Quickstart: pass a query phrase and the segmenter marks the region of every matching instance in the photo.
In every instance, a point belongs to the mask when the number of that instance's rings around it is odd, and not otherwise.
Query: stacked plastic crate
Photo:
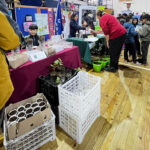
[[[37,94],[37,95],[17,103],[9,105],[5,110],[4,123],[4,145],[6,150],[35,150],[37,149],[46,143],[50,141],[52,141],[56,139],[55,118],[55,116],[51,110],[50,106],[47,100],[43,94]],[[29,110],[33,110],[30,113],[31,116],[28,117],[29,113],[28,115]],[[20,114],[24,115],[24,117],[20,118]],[[41,108],[40,109],[37,113],[37,108]],[[42,103],[45,106],[40,107]],[[36,105],[35,109],[32,108]],[[28,105],[30,107],[25,107]]]
[[[77,75],[67,82],[59,87],[59,126],[66,132],[74,139],[76,140],[78,144],[81,144],[85,135],[94,122],[100,115],[100,104],[101,92],[100,87],[101,79],[86,72],[82,71],[80,71]]]
[[[44,93],[44,94],[48,100],[48,101],[51,106],[51,108],[54,114],[55,114],[56,120],[56,124],[59,124],[59,104],[58,89],[58,85],[60,85],[55,82],[57,77],[54,76],[54,77],[49,74],[45,76],[40,76],[38,80],[39,80],[39,91],[40,93]],[[68,81],[78,73],[78,71],[76,70],[65,67],[66,73],[66,77],[64,81],[65,82],[63,82],[59,84],[63,84]],[[71,73],[70,77],[67,77],[67,72]]]

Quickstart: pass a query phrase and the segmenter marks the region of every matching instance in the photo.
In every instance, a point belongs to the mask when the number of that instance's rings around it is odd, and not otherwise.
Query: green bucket
[[[93,63],[93,70],[96,72],[100,72],[102,69],[102,65],[104,64],[102,64],[98,61],[97,61]],[[96,64],[95,65],[95,63],[96,63]]]
[[[110,58],[102,58],[107,61],[108,61],[108,64],[110,64]]]
[[[102,69],[103,69],[107,66],[108,62],[109,61],[104,60],[106,61],[102,60],[97,61],[101,63],[102,63]]]

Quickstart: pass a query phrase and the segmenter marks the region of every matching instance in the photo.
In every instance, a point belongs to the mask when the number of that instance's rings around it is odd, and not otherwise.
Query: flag
[[[59,0],[57,10],[56,23],[56,35],[61,35],[63,30],[62,19],[61,13],[61,9],[60,0]]]

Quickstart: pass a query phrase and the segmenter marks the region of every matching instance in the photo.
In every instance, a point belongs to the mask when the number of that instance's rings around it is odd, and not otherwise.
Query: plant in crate
[[[63,83],[65,81],[64,77],[65,79],[65,74],[64,76],[65,72],[65,68],[61,59],[60,58],[56,60],[55,60],[53,64],[51,65],[52,73],[51,71],[50,76],[55,77],[56,77],[55,83],[58,84],[60,84],[62,80]]]

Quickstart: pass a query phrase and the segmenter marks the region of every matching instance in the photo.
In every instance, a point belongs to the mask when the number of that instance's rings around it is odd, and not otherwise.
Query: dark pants
[[[129,51],[132,56],[133,62],[136,62],[136,50],[135,43],[125,43],[124,57],[124,59],[128,61],[128,53]]]
[[[137,36],[135,36],[135,41],[136,51],[137,55],[141,55],[141,50],[140,46],[139,37]]]
[[[147,63],[147,60],[148,50],[150,42],[148,41],[142,41],[141,47],[142,51],[142,63],[145,64]]]
[[[112,67],[116,69],[118,69],[118,63],[120,55],[124,42],[125,42],[126,34],[123,35],[119,37],[114,39],[110,39],[109,43],[110,49],[110,67]]]

